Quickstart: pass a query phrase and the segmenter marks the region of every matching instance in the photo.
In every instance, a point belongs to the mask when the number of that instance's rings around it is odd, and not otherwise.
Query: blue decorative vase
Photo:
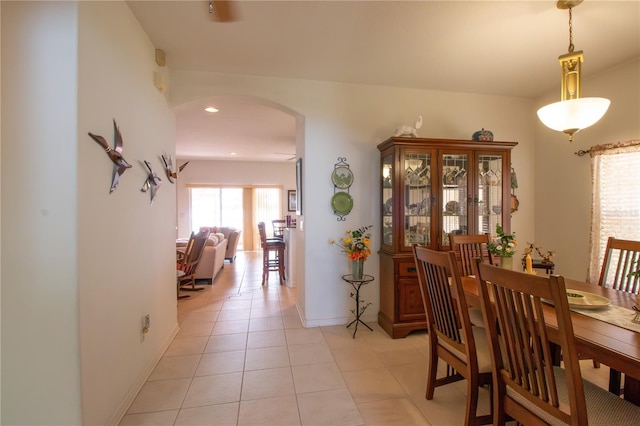
[[[477,141],[493,141],[493,134],[490,130],[486,130],[483,128],[480,130],[475,132],[472,136],[472,140]]]

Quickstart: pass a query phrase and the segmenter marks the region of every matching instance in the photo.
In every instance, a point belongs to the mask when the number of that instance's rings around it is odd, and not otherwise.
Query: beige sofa
[[[224,266],[224,263],[227,250],[228,242],[223,233],[211,233],[207,241],[202,256],[195,272],[195,280],[203,279],[210,280],[212,284],[215,280],[215,279]],[[186,247],[188,239],[178,239],[176,242],[176,246],[178,250],[182,247]]]
[[[234,261],[236,256],[237,248],[241,231],[235,228],[229,227],[220,227],[216,229],[216,233],[222,233],[228,241],[225,256],[225,260],[229,260],[232,264]]]

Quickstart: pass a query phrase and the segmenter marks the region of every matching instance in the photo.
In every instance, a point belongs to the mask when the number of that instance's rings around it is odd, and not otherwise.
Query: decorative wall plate
[[[352,185],[354,178],[353,174],[349,167],[340,166],[335,168],[331,176],[332,181],[334,186],[340,189],[347,189]]]
[[[447,202],[445,206],[445,212],[443,212],[447,215],[456,215],[460,213],[460,207],[458,202],[454,200]]]
[[[516,195],[514,194],[512,194],[510,198],[510,202],[511,212],[512,213],[518,210],[519,206],[519,201]]]
[[[334,213],[338,214],[343,216],[349,214],[353,207],[353,199],[348,193],[344,192],[338,192],[334,194],[331,200],[331,205],[333,209]]]

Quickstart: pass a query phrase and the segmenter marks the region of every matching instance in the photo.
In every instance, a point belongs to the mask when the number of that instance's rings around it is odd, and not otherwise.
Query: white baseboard
[[[146,382],[155,367],[179,331],[180,329],[177,323],[174,328],[160,347],[158,351],[141,373],[125,397],[119,405],[106,424],[115,426],[119,425],[126,412],[141,389]]]

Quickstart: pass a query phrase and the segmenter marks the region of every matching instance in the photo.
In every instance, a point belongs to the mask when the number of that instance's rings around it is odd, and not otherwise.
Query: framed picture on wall
[[[288,190],[288,212],[292,212],[296,211],[297,207],[297,203],[296,198],[297,200],[296,194],[296,190]]]
[[[296,162],[296,215],[302,215],[302,195],[303,197],[302,190],[302,158],[298,158]]]

